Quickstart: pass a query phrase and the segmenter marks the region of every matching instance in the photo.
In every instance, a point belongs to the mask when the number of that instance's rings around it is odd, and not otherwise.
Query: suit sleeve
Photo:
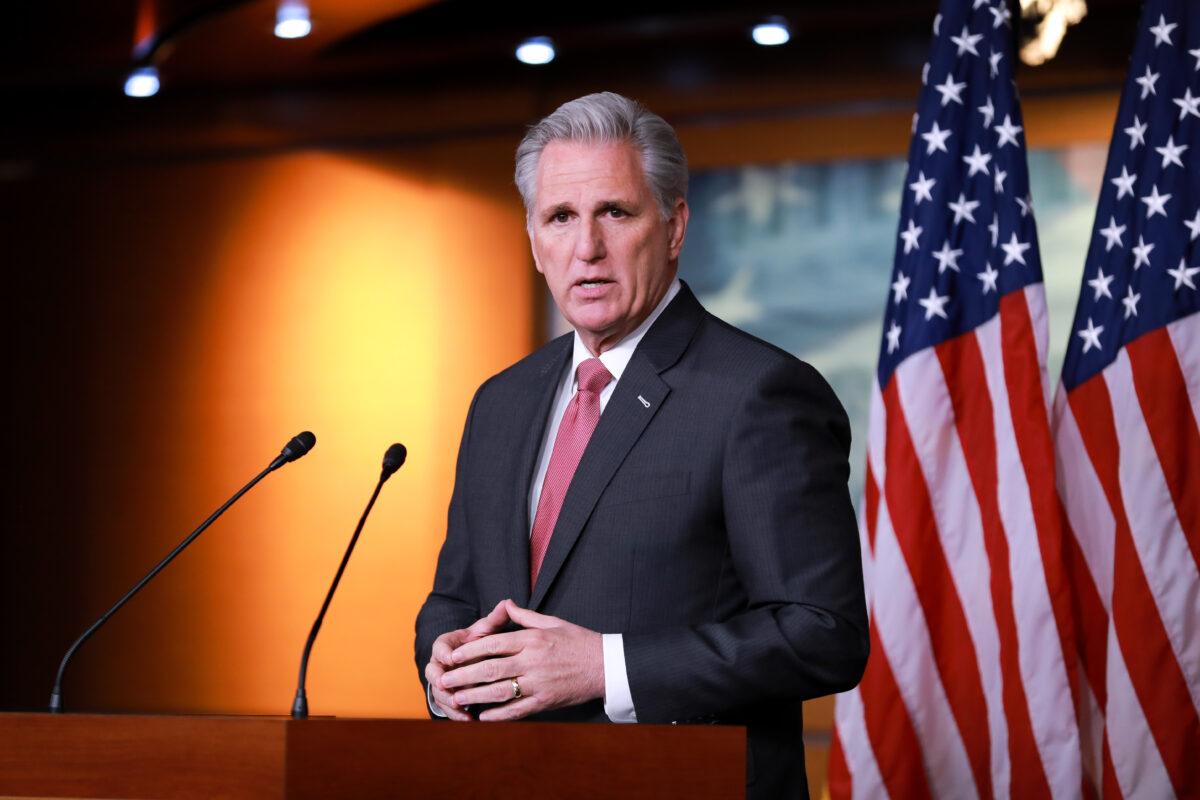
[[[448,513],[446,538],[440,551],[432,590],[417,616],[416,627],[415,654],[418,674],[426,691],[424,669],[430,659],[434,641],[444,633],[470,626],[481,617],[471,562],[465,503],[464,499],[471,429],[477,403],[487,384],[476,393],[467,416],[456,465],[455,482]]]
[[[858,533],[847,488],[850,429],[844,410],[823,377],[802,361],[781,359],[750,383],[732,415],[723,461],[722,492],[730,560],[747,597],[745,609],[729,618],[692,626],[625,635],[624,644],[629,680],[638,721],[654,723],[716,715],[753,704],[809,698],[850,689],[860,680],[869,648]]]

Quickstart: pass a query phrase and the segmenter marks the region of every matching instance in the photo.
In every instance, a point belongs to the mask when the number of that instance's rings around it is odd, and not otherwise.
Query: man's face
[[[543,149],[538,166],[535,206],[530,215],[530,237],[536,267],[544,276],[558,308],[595,356],[608,349],[644,321],[666,292],[674,276],[687,225],[688,209],[684,199],[677,200],[671,218],[665,221],[646,181],[637,149],[629,143],[611,144],[553,141]]]

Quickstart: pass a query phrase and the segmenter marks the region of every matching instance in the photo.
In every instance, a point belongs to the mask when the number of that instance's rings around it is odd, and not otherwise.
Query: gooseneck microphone
[[[262,471],[232,496],[156,565],[74,642],[63,657],[58,670],[49,703],[49,712],[60,713],[62,709],[61,686],[66,667],[78,649],[118,610],[125,604],[234,503],[268,474],[284,465],[300,458],[309,452],[315,444],[316,438],[311,432],[305,431],[292,438],[283,448],[280,454]]]
[[[317,617],[311,629],[304,648],[300,664],[298,684],[291,712],[292,719],[304,719],[308,717],[308,706],[306,692],[306,676],[309,657],[325,615],[368,516],[386,480],[402,466],[406,458],[406,449],[402,444],[395,443],[388,448],[383,458],[381,475],[366,507],[355,529]]]

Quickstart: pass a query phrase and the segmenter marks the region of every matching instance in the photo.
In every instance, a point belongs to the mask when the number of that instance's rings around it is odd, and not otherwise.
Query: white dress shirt
[[[566,409],[577,390],[576,372],[580,363],[593,357],[576,331],[574,338],[573,353],[570,367],[562,378],[549,414],[528,502],[530,534],[542,488],[553,450],[553,444]],[[626,669],[622,635],[618,633],[604,633],[602,637],[605,690],[604,709],[611,722],[630,723],[637,721]],[[645,334],[680,290],[680,281],[675,277],[663,299],[639,326],[610,349],[598,357],[614,378],[600,393],[600,406],[602,414],[636,348]],[[430,709],[436,716],[445,716],[432,700],[428,695]]]

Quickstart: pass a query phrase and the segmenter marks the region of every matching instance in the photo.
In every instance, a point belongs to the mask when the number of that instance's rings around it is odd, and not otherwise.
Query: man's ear
[[[678,259],[684,242],[689,218],[689,208],[684,198],[677,198],[672,216],[667,221],[669,232],[668,244],[669,248],[668,256],[671,261]]]
[[[531,249],[531,253],[537,272],[544,275],[544,271],[540,263],[537,252],[537,248],[535,238],[536,235],[533,230],[530,224],[527,223],[527,231],[530,242]]]

